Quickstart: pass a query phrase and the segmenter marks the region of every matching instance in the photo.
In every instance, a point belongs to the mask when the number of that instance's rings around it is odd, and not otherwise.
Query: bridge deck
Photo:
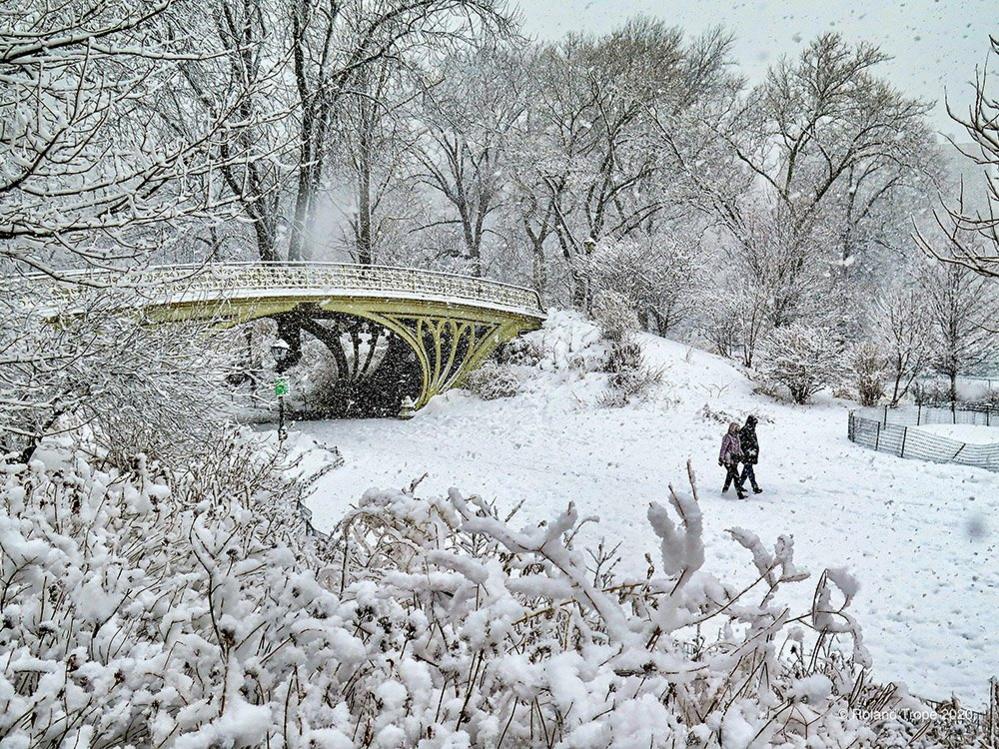
[[[306,300],[339,297],[377,298],[469,306],[514,314],[537,320],[543,319],[545,315],[539,296],[534,290],[491,280],[433,271],[396,267],[304,262],[300,263],[219,263],[154,267],[126,273],[98,270],[68,271],[60,274],[60,281],[38,273],[24,277],[29,294],[44,305],[47,297],[52,300],[72,296],[81,287],[94,287],[134,293],[133,306],[179,306],[224,300],[295,298]]]

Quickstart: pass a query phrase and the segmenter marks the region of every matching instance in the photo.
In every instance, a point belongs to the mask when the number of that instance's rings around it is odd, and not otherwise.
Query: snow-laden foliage
[[[493,400],[499,398],[513,397],[519,392],[521,384],[520,376],[514,366],[494,361],[488,361],[477,369],[472,371],[464,380],[463,387],[484,400]]]
[[[73,305],[56,318],[51,311],[34,306],[22,299],[22,290],[9,284],[0,304],[0,450],[28,459],[43,437],[87,425],[104,456],[123,465],[138,451],[164,461],[181,461],[207,439],[219,425],[232,401],[225,393],[225,378],[230,372],[230,353],[224,341],[206,322],[155,326],[138,314],[124,314],[120,308],[134,299],[127,287],[114,296],[105,290],[76,294]]]
[[[875,302],[871,314],[872,342],[885,357],[887,362],[887,386],[890,405],[895,406],[907,395],[916,378],[926,370],[931,347],[931,333],[929,316],[919,289],[894,287],[881,292]]]
[[[638,313],[645,326],[664,336],[691,314],[697,297],[697,267],[695,259],[696,243],[689,238],[664,233],[647,236],[642,235],[614,240],[609,238],[599,244],[590,260],[590,279],[596,288],[610,290],[624,296]]]
[[[640,327],[634,304],[624,294],[611,290],[603,290],[596,294],[592,306],[592,312],[594,320],[601,329],[607,339],[616,342],[626,341]]]
[[[551,308],[541,329],[524,335],[505,346],[502,355],[503,360],[513,363],[535,366],[545,371],[574,370],[582,372],[596,372],[604,369],[609,351],[609,346],[600,327],[577,311]]]
[[[317,653],[308,622],[336,608],[315,582],[298,537],[305,532],[295,505],[308,486],[300,464],[230,433],[169,484],[142,456],[128,474],[98,469],[73,447],[46,441],[30,464],[4,465],[0,526],[0,560],[4,582],[0,631],[3,671],[0,677],[0,731],[7,746],[53,746],[170,745],[174,746],[257,745],[280,724],[276,712],[259,697],[270,690],[292,688],[294,681],[271,682],[272,675],[291,676],[297,663]],[[352,640],[346,635],[336,644],[349,646]]]
[[[885,394],[887,375],[889,364],[888,359],[879,347],[872,343],[864,343],[855,348],[852,354],[850,364],[856,390],[859,401],[863,406],[875,406]]]
[[[830,331],[796,323],[785,327],[775,329],[763,344],[761,351],[763,355],[758,368],[765,385],[778,385],[787,389],[795,403],[803,404],[808,402],[816,393],[835,382],[842,372],[842,355]]]
[[[668,490],[669,505],[650,504],[647,517],[661,544],[644,578],[615,576],[613,555],[599,549],[588,555],[574,543],[582,519],[573,506],[541,526],[518,528],[489,504],[453,490],[448,496],[422,499],[413,491],[368,491],[328,539],[307,534],[296,506],[311,484],[305,474],[309,454],[290,464],[286,457],[231,435],[183,474],[168,480],[142,458],[129,473],[101,471],[71,447],[47,442],[32,463],[5,466],[0,521],[3,619],[0,623],[0,730],[7,746],[316,747],[698,747],[902,745],[910,726],[900,718],[872,720],[868,709],[899,715],[918,704],[899,690],[869,690],[861,676],[869,664],[857,625],[847,611],[857,583],[843,570],[821,574],[810,610],[792,612],[781,600],[783,587],[808,577],[794,565],[792,539],[782,536],[771,550],[748,530],[730,531],[751,556],[753,584],[733,587],[704,573],[703,515],[695,491]]]
[[[602,405],[613,407],[620,407],[647,397],[662,380],[662,371],[651,367],[646,363],[640,344],[630,336],[621,341],[612,341],[605,367],[608,373],[607,390],[601,401]]]
[[[634,336],[640,326],[634,303],[623,294],[606,288],[596,295],[593,306],[593,317],[607,341],[609,350],[602,369],[609,374],[606,392],[601,400],[603,406],[620,407],[646,397],[662,379],[662,372],[649,367],[645,362],[640,345]]]

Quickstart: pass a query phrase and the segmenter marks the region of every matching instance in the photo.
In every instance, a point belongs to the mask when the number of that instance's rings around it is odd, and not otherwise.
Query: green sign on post
[[[279,378],[274,381],[274,392],[275,396],[284,396],[288,394],[289,390],[288,384],[287,380],[283,378]]]

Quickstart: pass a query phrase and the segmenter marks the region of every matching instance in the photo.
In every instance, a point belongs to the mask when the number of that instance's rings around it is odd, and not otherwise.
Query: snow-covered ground
[[[996,545],[999,522],[999,475],[976,469],[899,459],[855,446],[846,439],[847,404],[827,400],[808,407],[790,407],[753,394],[751,383],[730,362],[675,342],[643,336],[647,361],[666,370],[659,394],[647,403],[615,409],[596,406],[603,376],[567,371],[541,373],[515,398],[485,401],[458,390],[437,399],[413,419],[318,422],[299,426],[303,431],[341,448],[347,464],[327,476],[311,502],[317,526],[328,530],[368,486],[401,487],[426,473],[420,492],[439,493],[452,486],[496,500],[505,508],[524,500],[523,522],[550,517],[570,501],[602,521],[588,526],[589,538],[620,542],[626,569],[644,571],[643,553],[656,551],[645,516],[649,500],[664,500],[667,482],[685,483],[685,462],[690,456],[699,479],[709,556],[706,569],[730,580],[750,579],[748,554],[723,533],[736,525],[756,531],[769,545],[782,533],[794,534],[797,561],[816,575],[825,567],[848,567],[863,583],[854,609],[863,626],[879,678],[904,680],[915,693],[942,698],[953,692],[975,704],[984,703],[988,678],[999,673],[999,631],[994,625],[999,579]],[[766,492],[744,501],[720,493],[723,475],[716,463],[723,425],[702,415],[705,406],[740,417],[754,412],[760,419],[761,462],[757,475]],[[790,587],[802,612],[809,607],[811,584]]]
[[[940,436],[970,444],[990,444],[999,443],[999,428],[984,425],[966,424],[925,424],[917,427],[909,427]]]

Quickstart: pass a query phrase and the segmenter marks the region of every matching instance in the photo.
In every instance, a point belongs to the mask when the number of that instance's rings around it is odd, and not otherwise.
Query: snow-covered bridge
[[[31,296],[63,309],[88,288],[106,289],[105,299],[121,295],[121,306],[142,309],[150,319],[163,322],[201,320],[228,327],[267,317],[277,319],[279,335],[290,344],[289,366],[301,357],[301,331],[311,334],[328,346],[334,358],[346,413],[391,412],[408,396],[419,409],[432,397],[456,385],[502,343],[541,324],[545,314],[538,295],[534,290],[480,278],[409,268],[323,263],[215,263],[147,268],[125,274],[91,270],[63,272],[59,281],[47,276],[30,276]],[[366,410],[356,404],[377,402],[379,407]]]

